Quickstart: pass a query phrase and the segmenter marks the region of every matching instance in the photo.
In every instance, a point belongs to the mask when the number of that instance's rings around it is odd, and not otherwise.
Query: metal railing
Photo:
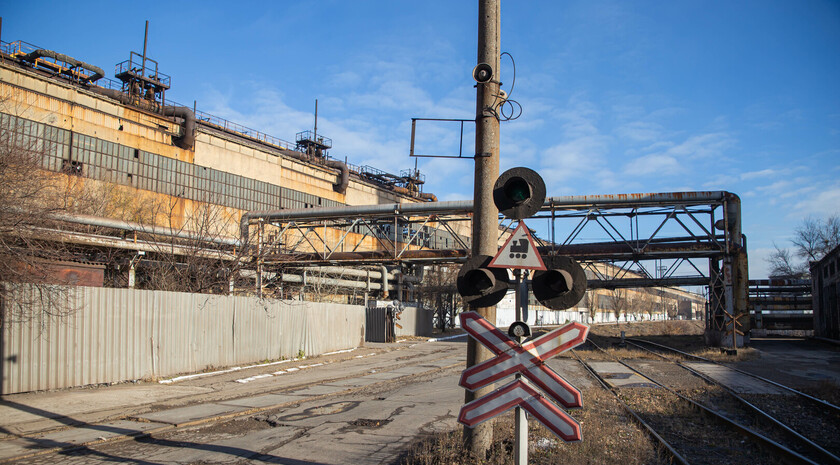
[[[195,114],[198,121],[214,126],[224,130],[234,132],[286,150],[294,150],[296,144],[267,134],[262,132],[228,120],[196,109]]]
[[[171,77],[158,71],[156,61],[149,58],[144,59],[154,64],[154,67],[144,66],[143,61],[137,61],[138,58],[142,60],[142,57],[135,52],[131,52],[129,59],[115,65],[115,69],[114,73],[118,76],[123,73],[129,73],[137,75],[141,75],[150,80],[154,80],[167,88],[171,86]]]

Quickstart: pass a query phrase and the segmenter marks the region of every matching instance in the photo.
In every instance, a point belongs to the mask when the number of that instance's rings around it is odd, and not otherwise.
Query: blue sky
[[[786,248],[796,225],[806,216],[825,217],[840,210],[840,2],[823,0],[787,1],[504,1],[502,5],[502,46],[516,61],[516,82],[511,97],[524,107],[520,119],[502,124],[502,169],[519,165],[537,169],[546,180],[549,195],[726,190],[741,196],[745,231],[749,238],[751,278],[767,276],[765,258],[775,243]],[[333,156],[395,173],[415,165],[408,155],[411,117],[474,118],[475,92],[470,74],[476,62],[477,5],[475,1],[324,1],[127,3],[90,1],[85,3],[2,0],[2,40],[24,40],[102,67],[111,78],[113,65],[128,58],[129,50],[142,51],[144,20],[150,20],[149,54],[172,79],[170,98],[287,140],[313,125],[314,99],[319,99],[319,131],[334,140]],[[472,195],[472,161],[466,160],[419,159],[419,169],[427,175],[426,189],[444,200],[467,199]],[[457,151],[457,128],[428,124],[418,136],[418,149],[430,154]],[[504,89],[510,90],[512,68],[505,58],[500,71]]]

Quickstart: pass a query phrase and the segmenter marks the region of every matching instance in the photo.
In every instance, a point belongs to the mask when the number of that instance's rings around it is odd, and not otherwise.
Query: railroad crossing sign
[[[589,327],[574,321],[522,345],[518,343],[475,312],[465,312],[460,315],[461,325],[471,336],[494,353],[495,357],[465,370],[462,374],[459,385],[473,391],[517,372],[540,388],[551,398],[568,408],[582,406],[580,392],[545,364],[545,360],[585,342]],[[526,380],[518,379],[483,397],[466,404],[461,410],[459,422],[472,427],[513,407],[519,406],[525,409],[559,437],[567,441],[580,440],[580,426],[558,407],[543,397]]]
[[[505,243],[501,248],[488,266],[489,267],[517,269],[547,270],[538,251],[528,228],[523,221],[520,221],[517,227]]]
[[[471,428],[514,407],[521,407],[533,416],[556,435],[567,442],[578,441],[582,439],[580,425],[552,402],[547,399],[522,379],[517,379],[490,393],[467,404],[460,411],[458,421]]]

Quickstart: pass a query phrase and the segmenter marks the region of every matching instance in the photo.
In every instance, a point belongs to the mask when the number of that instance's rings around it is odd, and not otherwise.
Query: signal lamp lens
[[[464,277],[469,287],[483,293],[484,292],[494,287],[495,280],[492,274],[489,270],[481,268],[472,270],[466,273]]]
[[[545,283],[554,293],[563,294],[569,292],[573,286],[573,280],[571,274],[563,270],[557,270],[553,269],[547,271],[545,277]]]
[[[518,177],[513,177],[506,182],[504,186],[504,192],[507,197],[513,201],[515,205],[519,205],[528,200],[532,194],[530,184],[525,179]]]

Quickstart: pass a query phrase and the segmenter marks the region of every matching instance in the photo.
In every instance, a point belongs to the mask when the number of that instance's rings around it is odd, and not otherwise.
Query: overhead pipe
[[[368,277],[375,279],[379,279],[383,276],[380,271],[364,270],[356,268],[337,266],[313,266],[311,267],[305,267],[309,270],[319,272],[326,274],[336,274],[364,278]],[[395,269],[389,272],[389,278],[395,278],[397,274],[401,273],[400,269]]]
[[[277,275],[282,282],[293,283],[307,285],[311,284],[351,288],[355,289],[370,290],[377,291],[382,290],[382,284],[351,280],[334,278],[318,277],[305,274],[295,274],[283,272]],[[389,288],[393,288],[393,285],[389,285]]]
[[[329,167],[340,170],[341,172],[340,176],[339,181],[333,184],[334,191],[341,194],[345,194],[348,186],[349,186],[349,179],[350,177],[349,168],[346,163],[338,160],[326,160],[325,164]]]
[[[67,243],[134,251],[141,251],[151,253],[164,253],[181,256],[190,256],[228,261],[235,261],[239,258],[232,253],[221,251],[217,249],[199,248],[170,243],[139,240],[133,240],[129,238],[122,238],[48,228],[30,227],[19,230],[20,233],[33,238],[50,241],[57,241]]]
[[[385,265],[381,265],[382,281],[382,290],[383,288],[382,297],[383,300],[387,299],[389,294],[388,293],[389,289],[388,284],[388,271]]]
[[[83,82],[91,83],[96,81],[104,76],[104,71],[97,66],[86,63],[64,54],[49,50],[43,49],[38,49],[29,53],[22,58],[23,61],[34,62],[39,58],[45,57],[50,58],[70,64],[76,67],[82,68],[92,72],[91,76],[85,78]]]
[[[160,104],[154,101],[144,100],[146,99],[133,98],[129,95],[119,90],[113,89],[102,88],[94,86],[89,88],[88,90],[95,92],[113,99],[125,105],[130,105],[138,107],[144,110],[156,113],[160,112]]]
[[[247,239],[248,235],[248,224],[251,220],[261,218],[266,221],[285,221],[299,219],[334,219],[358,216],[379,216],[386,217],[403,214],[409,215],[413,213],[423,214],[432,213],[445,214],[462,213],[466,214],[472,211],[472,201],[449,201],[451,202],[384,204],[357,206],[331,207],[299,209],[252,211],[243,214],[240,221],[240,226],[243,237]]]
[[[115,219],[90,215],[69,213],[51,212],[46,214],[47,218],[63,222],[93,226],[104,227],[161,236],[215,243],[222,245],[238,247],[242,244],[238,239],[223,237],[214,237],[210,238],[187,231]]]
[[[192,110],[186,107],[180,106],[164,106],[161,112],[166,116],[172,116],[180,118],[184,120],[184,123],[182,129],[183,134],[179,137],[173,137],[173,142],[178,146],[186,150],[194,150],[195,140],[196,117]]]

